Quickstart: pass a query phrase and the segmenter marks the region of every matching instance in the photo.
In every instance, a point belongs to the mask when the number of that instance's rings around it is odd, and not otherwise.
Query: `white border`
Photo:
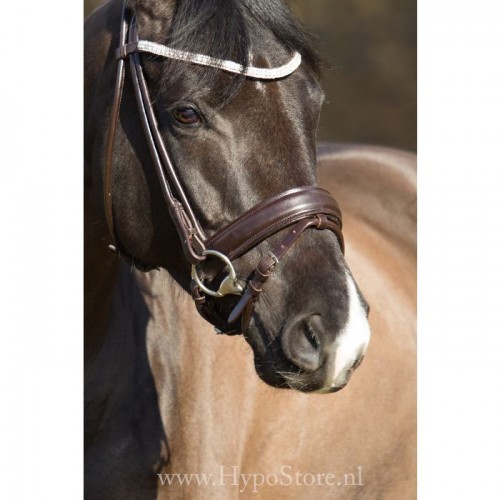
[[[436,499],[500,498],[500,488],[498,480],[500,439],[499,429],[500,419],[499,359],[500,345],[499,308],[500,212],[500,55],[500,6],[493,0],[473,3],[464,0],[435,2],[420,0],[419,5],[419,116],[418,121],[419,267],[418,362],[419,372],[419,499]]]
[[[2,268],[0,376],[1,393],[0,436],[0,498],[12,500],[22,498],[78,499],[83,497],[83,477],[82,328],[83,200],[82,196],[83,134],[82,118],[83,100],[83,40],[82,7],[79,3],[57,0],[50,2],[7,2],[2,5],[2,37],[4,41],[1,60],[0,93],[0,198],[1,236],[0,253]]]
[[[2,286],[2,347],[0,354],[1,413],[0,498],[24,498],[82,498],[82,185],[82,50],[81,5],[61,0],[50,3],[30,2],[28,16],[25,3],[8,2],[2,6],[3,40],[16,40],[16,47],[4,47],[0,83],[0,190]],[[500,129],[499,3],[495,2],[419,1],[419,497],[425,500],[440,499],[500,498],[498,477],[499,423],[499,299]]]

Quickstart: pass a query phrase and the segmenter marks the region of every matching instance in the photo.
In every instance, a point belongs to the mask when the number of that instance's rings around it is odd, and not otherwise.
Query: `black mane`
[[[228,59],[238,62],[244,66],[248,65],[248,56],[250,41],[248,15],[255,19],[259,24],[271,31],[279,42],[291,52],[296,51],[300,53],[304,63],[308,64],[316,74],[319,74],[320,59],[311,46],[309,37],[292,14],[286,2],[279,0],[176,0],[174,11],[170,26],[162,43],[174,48],[186,51],[205,54],[222,59]],[[170,60],[166,65],[165,80],[171,83],[181,77],[186,64]],[[200,84],[212,84],[217,78],[218,70],[204,66],[199,72]],[[232,85],[224,93],[226,97],[233,94],[243,77],[234,76]],[[136,4],[140,5],[141,0],[136,0]]]

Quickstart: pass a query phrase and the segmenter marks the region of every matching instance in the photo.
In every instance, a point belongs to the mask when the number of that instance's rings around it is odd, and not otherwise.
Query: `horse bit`
[[[119,244],[113,220],[112,191],[112,169],[113,151],[125,78],[125,59],[129,62],[130,73],[142,126],[167,208],[180,238],[185,257],[192,266],[191,294],[199,313],[216,328],[217,333],[234,334],[243,333],[247,330],[254,306],[266,282],[283,256],[307,228],[326,229],[334,232],[344,253],[341,213],[337,203],[328,191],[314,186],[299,187],[285,191],[256,205],[210,237],[206,237],[189,203],[160,133],[144,75],[139,52],[146,52],[199,64],[213,66],[225,71],[242,74],[257,79],[273,79],[282,78],[293,72],[301,63],[300,55],[296,52],[289,63],[277,68],[244,67],[232,61],[223,61],[207,56],[185,52],[147,41],[139,40],[135,17],[129,21],[130,14],[124,3],[122,14],[119,46],[116,51],[117,73],[111,117],[107,140],[104,180],[104,201],[106,217],[113,244],[109,247],[127,259],[127,253]],[[239,284],[232,262],[271,236],[286,228],[288,232],[276,247],[262,257],[245,288]],[[208,256],[217,257],[229,272],[216,290],[209,289],[199,276],[198,267]],[[214,309],[216,300],[227,295],[242,296],[227,319]]]

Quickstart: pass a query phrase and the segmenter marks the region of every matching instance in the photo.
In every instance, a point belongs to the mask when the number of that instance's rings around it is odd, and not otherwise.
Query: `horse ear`
[[[126,0],[128,7],[135,13],[138,24],[140,37],[146,39],[160,43],[164,41],[175,7],[175,0]]]

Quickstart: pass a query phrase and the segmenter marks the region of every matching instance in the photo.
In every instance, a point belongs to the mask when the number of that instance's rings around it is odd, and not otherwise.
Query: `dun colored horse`
[[[322,95],[317,83],[316,58],[283,3],[269,0],[204,2],[139,0],[128,3],[127,12],[141,39],[160,44],[182,54],[206,54],[219,61],[236,61],[244,68],[278,68],[297,51],[303,61],[286,75],[267,81],[189,62],[141,54],[160,132],[201,225],[209,238],[262,201],[301,186],[319,185],[333,193],[342,210],[345,257],[340,236],[324,227],[324,213],[312,215],[320,222],[304,231],[273,269],[240,336],[216,335],[184,291],[191,288],[189,263],[164,202],[144,136],[129,75],[125,77],[110,162],[106,162],[116,69],[115,50],[120,43],[121,2],[110,0],[92,14],[86,22],[85,309],[85,439],[86,497],[91,498],[239,498],[320,498],[407,499],[415,497],[415,243],[415,156],[384,148],[323,144],[316,155],[314,137]],[[275,250],[288,229],[281,229],[233,260],[241,286],[250,286],[256,263]],[[241,300],[236,293],[215,299],[217,315],[230,314]],[[106,168],[111,167],[112,231],[102,198],[108,194],[104,180]],[[128,266],[106,248],[111,236],[134,267]],[[209,288],[218,283],[220,270],[207,269],[202,276]],[[371,338],[365,321],[369,303]]]

